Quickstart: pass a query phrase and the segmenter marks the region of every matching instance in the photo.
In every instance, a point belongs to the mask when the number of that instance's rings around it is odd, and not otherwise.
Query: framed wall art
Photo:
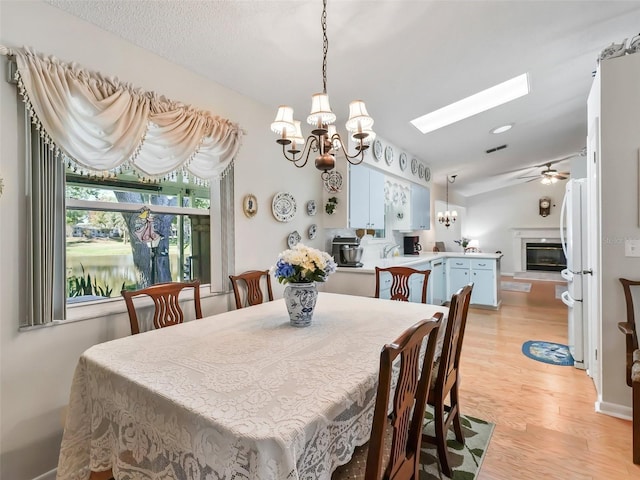
[[[255,216],[258,210],[257,197],[253,194],[249,194],[244,197],[243,202],[243,211],[245,215],[249,218],[251,218]]]

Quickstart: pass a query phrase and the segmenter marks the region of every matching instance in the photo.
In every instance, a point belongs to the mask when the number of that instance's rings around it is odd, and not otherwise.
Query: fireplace
[[[566,268],[566,258],[560,243],[542,242],[526,242],[526,271],[546,271],[559,272]]]

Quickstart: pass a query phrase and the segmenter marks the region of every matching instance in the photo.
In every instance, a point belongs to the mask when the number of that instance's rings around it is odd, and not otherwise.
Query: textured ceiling
[[[384,139],[430,164],[434,182],[442,184],[449,173],[459,175],[451,189],[468,196],[521,181],[515,177],[536,172],[541,168],[504,173],[574,154],[586,145],[586,101],[599,53],[607,46],[635,36],[640,28],[640,3],[627,1],[494,1],[328,0],[328,92],[339,124],[344,124],[350,100],[363,99],[375,121],[374,130]],[[293,106],[298,119],[308,115],[311,94],[321,90],[322,39],[320,22],[321,0],[260,1],[112,0],[90,1],[45,0],[50,3],[142,47],[258,101],[274,111],[283,103]],[[423,136],[409,123],[411,119],[525,72],[529,72],[532,92],[528,96]],[[516,124],[509,132],[499,135],[488,133],[492,128],[508,123]],[[509,146],[490,155],[484,151],[503,143]],[[567,162],[555,166],[566,170]]]

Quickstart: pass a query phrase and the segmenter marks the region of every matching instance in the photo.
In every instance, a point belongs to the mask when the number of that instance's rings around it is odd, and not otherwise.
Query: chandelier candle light
[[[457,217],[457,211],[449,211],[448,198],[448,183],[454,183],[457,175],[451,175],[451,181],[447,175],[446,192],[446,212],[438,212],[437,215],[439,223],[443,224],[447,228],[456,221]]]
[[[368,114],[365,104],[362,100],[352,101],[349,106],[349,118],[345,124],[352,140],[356,143],[356,152],[350,155],[345,148],[345,143],[333,124],[337,116],[331,111],[327,89],[327,77],[326,73],[328,45],[326,17],[326,10],[327,0],[323,0],[323,10],[321,18],[323,37],[323,61],[322,65],[323,85],[323,91],[312,96],[311,112],[306,121],[314,127],[310,134],[305,140],[302,133],[300,122],[293,119],[293,108],[282,104],[278,109],[275,120],[271,125],[271,130],[280,136],[275,142],[282,145],[284,157],[298,167],[304,167],[308,161],[311,150],[318,153],[315,162],[316,168],[322,171],[322,179],[328,178],[329,173],[335,166],[335,151],[341,150],[350,164],[356,165],[362,162],[364,158],[364,153],[376,136],[372,129],[374,121]]]

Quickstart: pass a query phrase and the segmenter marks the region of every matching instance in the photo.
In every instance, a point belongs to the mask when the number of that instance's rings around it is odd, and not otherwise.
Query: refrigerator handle
[[[566,259],[568,256],[566,241],[564,230],[566,212],[567,208],[567,195],[566,192],[563,198],[560,215],[560,234],[561,244]]]

